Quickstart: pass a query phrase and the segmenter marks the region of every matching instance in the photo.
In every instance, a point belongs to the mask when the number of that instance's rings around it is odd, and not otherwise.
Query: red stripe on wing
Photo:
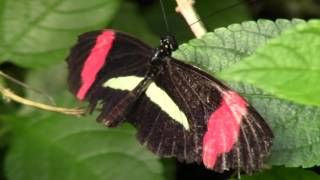
[[[79,100],[83,100],[88,91],[94,82],[98,73],[103,66],[105,62],[107,56],[109,52],[112,47],[113,42],[115,38],[115,32],[111,31],[105,31],[97,37],[96,43],[92,50],[91,50],[90,54],[86,60],[82,70],[81,75],[82,84],[78,92],[77,93],[77,97]]]
[[[246,101],[239,95],[235,92],[231,91],[228,91],[223,94],[222,100],[220,106],[217,110],[212,113],[209,119],[206,132],[203,139],[203,148],[202,157],[204,165],[208,168],[213,169],[217,160],[218,156],[224,153],[231,151],[233,146],[237,142],[240,132],[240,125],[241,121],[248,111],[247,107],[248,105]]]

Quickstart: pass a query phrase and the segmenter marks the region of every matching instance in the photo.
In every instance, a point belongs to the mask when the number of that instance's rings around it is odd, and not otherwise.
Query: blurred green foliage
[[[70,117],[42,111],[11,103],[0,98],[0,179],[16,180],[77,179],[171,179],[175,177],[174,161],[161,161],[143,146],[139,145],[135,137],[135,130],[128,124],[116,129],[107,129],[95,122],[95,115],[80,118]],[[59,106],[85,106],[85,104],[78,104],[67,90],[66,80],[67,70],[64,60],[70,48],[79,34],[91,30],[103,28],[112,28],[129,33],[154,46],[158,44],[159,36],[166,32],[159,4],[157,1],[148,5],[136,1],[114,0],[47,0],[1,0],[0,5],[0,69],[23,81],[33,87],[50,95]],[[285,42],[282,32],[291,29],[294,35],[296,24],[309,24],[302,20],[253,21],[236,24],[251,19],[250,14],[264,13],[258,8],[249,8],[244,4],[204,19],[205,25],[210,32],[203,39],[190,41],[193,37],[181,16],[175,12],[175,1],[165,1],[171,33],[176,34],[180,42],[185,42],[174,55],[182,60],[197,65],[212,74],[225,70],[248,56],[254,58],[256,63],[260,62],[254,53],[258,47],[265,54],[273,53],[263,46],[270,40],[276,38],[279,43]],[[273,129],[276,135],[272,153],[267,163],[271,165],[299,166],[310,167],[320,164],[320,156],[318,152],[320,113],[319,107],[295,103],[270,94],[267,88],[262,90],[243,83],[229,82],[230,85],[246,96],[266,119]],[[316,179],[319,175],[303,169],[275,167],[268,171],[248,177],[243,175],[242,179],[290,179],[300,177],[304,179]],[[195,4],[201,18],[233,4],[238,0],[198,0]],[[308,8],[317,9],[316,5],[310,6],[311,0],[301,0],[302,6],[295,6],[299,1],[262,1],[260,2],[277,8],[279,3],[289,12],[303,13]],[[32,100],[52,104],[46,97],[20,87],[0,78],[0,85],[9,87],[21,95]],[[299,45],[312,49],[317,47],[309,47],[310,43],[302,39]],[[300,66],[308,67],[316,64],[309,62]],[[318,36],[320,29],[316,28],[312,33]],[[306,78],[311,82],[320,75]],[[311,54],[304,52],[301,55],[302,59]],[[291,5],[300,9],[290,10]],[[241,77],[239,73],[235,73],[233,77]],[[288,17],[295,13],[287,13]],[[215,28],[228,26],[228,28]],[[319,87],[320,83],[313,85]]]

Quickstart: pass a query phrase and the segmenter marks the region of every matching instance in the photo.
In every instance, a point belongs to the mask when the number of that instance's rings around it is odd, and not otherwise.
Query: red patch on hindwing
[[[77,93],[77,98],[82,101],[85,97],[88,91],[94,82],[98,73],[101,69],[105,63],[106,58],[108,54],[112,47],[114,39],[115,39],[115,32],[111,31],[104,31],[97,37],[95,45],[91,51],[83,66],[83,68],[81,72],[81,79],[82,84]]]
[[[218,156],[224,153],[231,151],[234,145],[237,141],[240,133],[240,127],[241,121],[248,111],[247,107],[248,105],[246,101],[239,95],[235,92],[231,91],[228,91],[223,93],[220,105],[211,115],[208,121],[207,130],[204,136],[203,141],[202,159],[204,164],[207,168],[213,169],[216,163]]]

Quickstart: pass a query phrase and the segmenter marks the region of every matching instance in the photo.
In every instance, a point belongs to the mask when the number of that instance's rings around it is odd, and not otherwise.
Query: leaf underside
[[[259,49],[254,55],[247,58],[221,73],[224,78],[230,80],[236,80],[250,83],[275,95],[299,103],[311,105],[320,105],[320,98],[318,98],[320,90],[320,63],[319,59],[320,55],[320,21],[315,20],[299,26],[293,30],[286,32],[278,38],[273,39],[265,46]]]
[[[227,84],[245,96],[264,118],[271,127],[275,135],[272,151],[267,163],[273,165],[284,165],[290,167],[299,167],[297,166],[310,167],[315,166],[320,164],[320,145],[319,141],[320,133],[320,108],[315,106],[301,105],[297,104],[278,98],[248,84],[232,82],[228,82]],[[271,39],[277,37],[283,32],[292,29],[298,25],[306,23],[303,20],[295,19],[291,21],[281,19],[274,22],[267,20],[259,20],[256,22],[252,21],[231,25],[227,28],[218,29],[211,33],[206,34],[203,38],[190,41],[188,44],[183,44],[175,54],[175,57],[197,66],[212,74],[225,70],[242,59],[254,53],[256,49],[263,46]]]

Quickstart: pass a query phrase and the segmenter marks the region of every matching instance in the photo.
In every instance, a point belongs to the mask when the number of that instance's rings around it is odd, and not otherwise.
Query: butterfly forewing
[[[100,119],[107,115],[120,100],[128,95],[128,89],[134,89],[137,84],[130,83],[132,78],[139,77],[143,78],[146,74],[150,65],[149,63],[152,56],[152,49],[142,42],[123,33],[112,31],[114,30],[102,30],[96,31],[88,32],[80,36],[76,45],[71,50],[70,54],[67,59],[69,70],[68,84],[71,92],[76,95],[79,100],[86,100],[90,102],[90,109],[94,108],[98,102],[101,102],[103,111],[99,118]],[[124,88],[120,87],[115,89],[108,87],[110,79],[118,78],[119,77],[127,77],[126,82],[128,83],[123,83]]]

